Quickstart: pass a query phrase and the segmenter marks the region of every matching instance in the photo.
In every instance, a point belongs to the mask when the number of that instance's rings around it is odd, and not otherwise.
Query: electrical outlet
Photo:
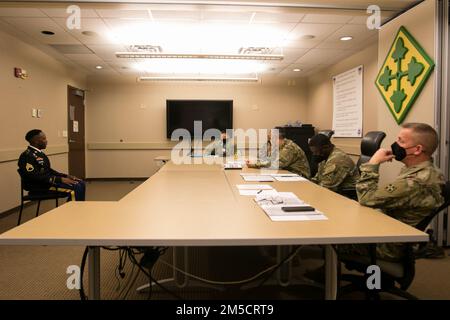
[[[37,109],[37,117],[40,118],[43,116],[43,110],[41,109]]]
[[[32,111],[32,117],[35,118],[37,117],[37,109],[33,108]]]

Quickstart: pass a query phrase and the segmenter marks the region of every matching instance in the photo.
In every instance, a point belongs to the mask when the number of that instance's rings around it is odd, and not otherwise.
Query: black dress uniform
[[[61,177],[67,177],[67,175],[56,171],[52,169],[48,157],[41,151],[30,146],[20,155],[18,163],[19,172],[23,182],[24,189],[31,192],[44,192],[49,190],[61,192],[67,192],[69,197],[73,200],[74,196],[77,201],[83,201],[85,196],[85,185],[83,181],[79,181],[76,185],[69,185],[61,182]]]

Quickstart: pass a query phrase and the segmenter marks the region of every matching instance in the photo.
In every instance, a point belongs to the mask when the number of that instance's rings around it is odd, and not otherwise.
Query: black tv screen
[[[214,128],[220,130],[232,129],[232,122],[233,100],[166,100],[166,118],[167,138],[171,139],[172,132],[177,129],[182,128],[187,129],[190,133],[192,138],[194,138],[194,121],[202,121],[202,135],[207,129]]]

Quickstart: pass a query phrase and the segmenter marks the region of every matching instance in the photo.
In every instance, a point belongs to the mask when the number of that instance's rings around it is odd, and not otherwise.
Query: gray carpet
[[[16,246],[0,246],[0,299],[79,299],[79,291],[67,289],[66,282],[69,276],[66,272],[68,265],[80,265],[84,247]],[[248,278],[272,265],[274,261],[270,259],[271,249],[263,251],[259,248],[251,247],[230,247],[214,248],[189,248],[189,272],[201,277],[218,281],[230,281]],[[240,290],[235,286],[227,286],[225,290],[220,290],[196,286],[197,282],[191,281],[189,286],[182,288],[175,287],[170,282],[163,284],[183,299],[322,299],[323,289],[312,286],[293,285],[288,287],[266,286]],[[149,299],[148,291],[141,293],[136,292],[136,288],[149,281],[143,273],[138,273],[128,260],[124,269],[125,275],[123,279],[117,272],[119,257],[118,251],[101,250],[101,299]],[[408,291],[422,299],[450,299],[450,259],[448,255],[443,259],[422,259],[417,261],[416,278]],[[87,200],[116,201],[138,186],[140,182],[111,181],[105,182],[95,181],[88,184]],[[307,248],[300,253],[301,257],[293,260],[293,279],[301,280],[305,271],[320,266],[323,262],[320,258],[320,251],[316,248]],[[160,261],[154,267],[152,275],[157,279],[164,279],[172,277],[172,269]],[[16,226],[18,213],[15,212],[0,219],[0,233]],[[151,299],[175,299],[171,295],[156,286],[151,293]],[[33,218],[36,208],[33,204],[24,210],[23,222]],[[41,215],[54,207],[54,201],[46,201],[41,207]],[[170,249],[160,259],[172,264],[172,250]],[[348,296],[347,299],[363,299],[364,295],[356,293]],[[383,294],[382,299],[395,299],[395,297]],[[88,273],[86,269],[84,285],[86,289]]]

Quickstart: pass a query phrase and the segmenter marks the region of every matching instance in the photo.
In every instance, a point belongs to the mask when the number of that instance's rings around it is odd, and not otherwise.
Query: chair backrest
[[[380,147],[382,142],[386,136],[385,132],[379,131],[371,131],[366,134],[363,138],[361,142],[361,154],[358,160],[357,164],[357,168],[359,168],[361,164],[368,162],[372,156]]]
[[[334,130],[321,130],[323,131],[319,131],[318,134],[322,134],[326,136],[330,139],[334,134],[335,133]]]
[[[23,179],[21,174],[20,169],[17,169],[18,175],[19,173],[20,181],[21,195],[21,199],[23,199],[24,195],[24,191],[25,191],[23,187]]]
[[[435,217],[438,214],[443,210],[450,205],[450,181],[447,181],[442,187],[442,195],[444,199],[444,203],[438,208],[432,211],[430,214],[417,224],[416,228],[422,231],[424,231],[431,222]]]

